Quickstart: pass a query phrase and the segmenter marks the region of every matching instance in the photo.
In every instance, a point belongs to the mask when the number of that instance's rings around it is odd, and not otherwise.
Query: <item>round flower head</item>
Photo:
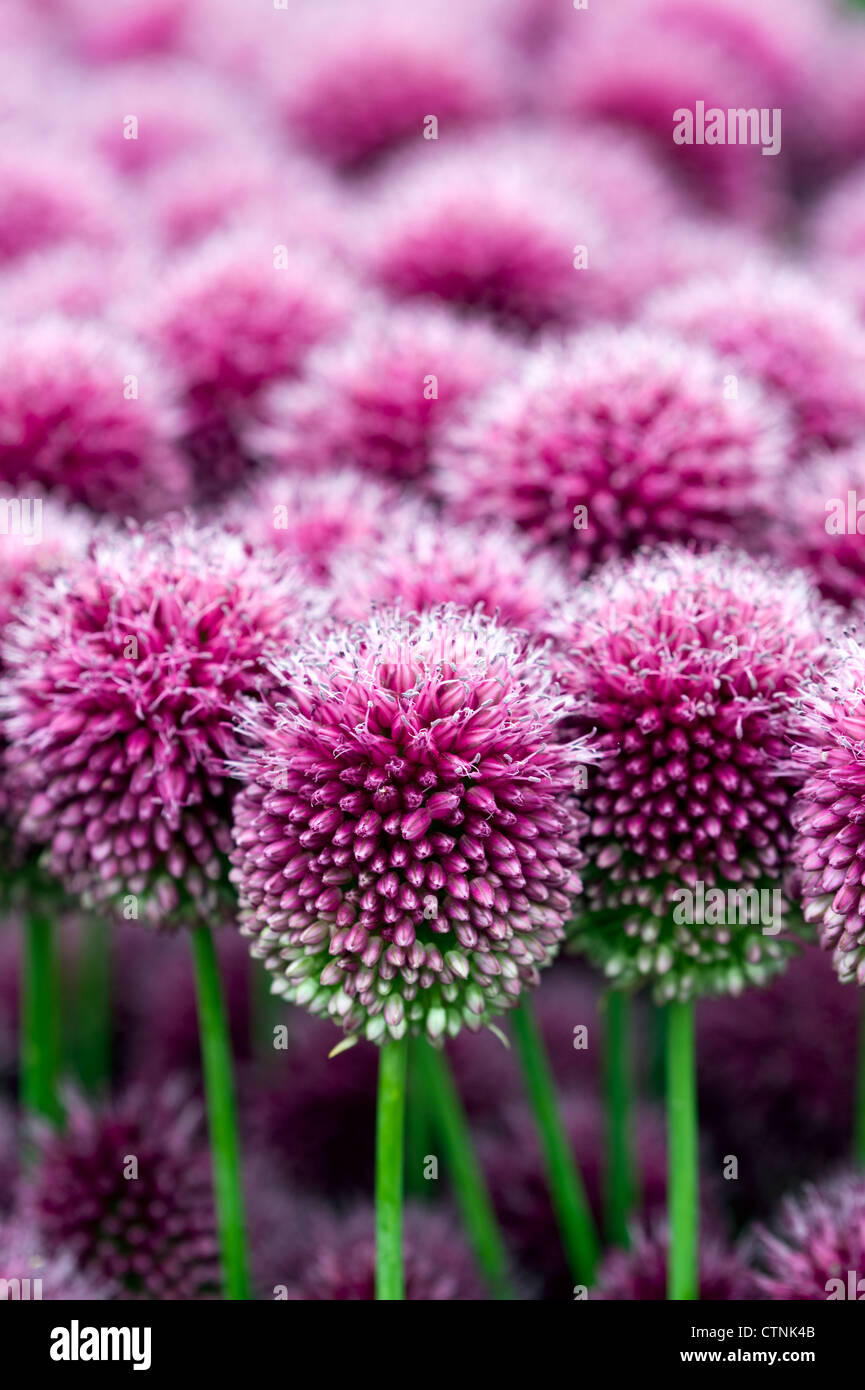
[[[846,607],[865,599],[865,551],[862,544],[865,520],[857,510],[857,497],[865,499],[865,448],[861,445],[816,458],[785,482],[782,505],[769,530],[769,546],[785,563],[809,570],[825,598]]]
[[[140,914],[157,923],[186,922],[216,911],[229,839],[229,789],[224,760],[237,752],[230,721],[239,698],[260,693],[267,685],[266,661],[282,648],[309,611],[297,579],[271,560],[251,558],[238,537],[179,523],[98,540],[87,559],[35,590],[18,623],[7,629],[5,707],[10,796],[21,806],[20,829],[25,839],[44,848],[46,867],[72,891],[136,917]]]
[[[762,1228],[756,1232],[754,1251],[759,1270],[756,1281],[762,1297],[775,1301],[826,1301],[861,1297],[859,1281],[865,1264],[865,1180],[858,1174],[843,1175],[817,1186],[807,1186],[798,1196],[786,1198],[771,1230]],[[849,1271],[855,1271],[856,1292],[850,1293]]]
[[[268,547],[323,585],[331,581],[342,563],[358,567],[363,573],[385,538],[386,532],[394,527],[401,532],[420,520],[418,505],[400,501],[396,491],[349,469],[313,476],[267,473],[225,513],[230,525],[253,547]]]
[[[310,642],[281,665],[285,703],[251,711],[244,730],[257,746],[243,769],[249,781],[236,801],[234,877],[240,893],[242,930],[254,940],[252,951],[275,975],[274,991],[340,1023],[348,1035],[377,1041],[425,1032],[433,1041],[466,1025],[476,1030],[516,1002],[558,950],[572,894],[578,891],[578,816],[572,794],[577,763],[588,756],[584,748],[552,739],[564,707],[540,652],[526,652],[522,636],[449,606],[410,621],[384,614]]]
[[[512,375],[517,359],[514,350],[483,324],[463,324],[441,310],[416,306],[405,309],[373,310],[361,317],[349,337],[310,355],[301,382],[276,387],[261,404],[267,424],[251,435],[252,444],[287,468],[323,471],[349,465],[388,479],[427,482],[432,451],[443,427],[463,418],[471,402],[486,389]]]
[[[130,283],[141,282],[154,271],[149,254],[137,247],[107,251],[91,244],[64,244],[55,249],[38,250],[10,265],[0,277],[0,306],[5,319],[28,323],[47,317],[60,315],[67,320],[96,320],[110,318]]]
[[[63,244],[96,244],[105,248],[118,240],[117,191],[104,176],[97,163],[91,164],[75,150],[57,149],[56,144],[26,129],[4,130],[2,152],[0,156],[0,267],[15,262],[31,252],[54,249]]]
[[[58,320],[7,328],[0,337],[0,490],[4,493],[49,492],[92,509],[123,515],[148,515],[184,503],[189,488],[186,466],[170,442],[177,420],[165,397],[159,373],[137,345],[124,342],[93,325]]]
[[[788,436],[781,412],[765,401],[758,390],[742,383],[736,400],[724,393],[729,368],[721,359],[663,335],[634,329],[621,333],[603,329],[562,348],[552,348],[532,359],[520,381],[484,398],[466,426],[450,432],[439,449],[440,486],[462,520],[504,516],[526,531],[533,541],[556,546],[570,554],[578,570],[653,542],[680,540],[709,544],[737,537],[754,525],[769,486],[780,476]]]
[[[536,1278],[546,1298],[566,1297],[572,1287],[551,1200],[536,1125],[524,1100],[509,1105],[498,1118],[496,1130],[479,1137],[479,1156],[502,1227],[521,1267]],[[603,1219],[604,1117],[602,1106],[594,1095],[577,1091],[560,1095],[559,1106],[567,1139],[578,1164],[596,1221]],[[656,1216],[664,1210],[667,1186],[666,1148],[663,1119],[648,1107],[641,1107],[636,1117],[634,1143],[641,1184],[641,1202],[645,1211]]]
[[[517,162],[508,143],[501,149],[486,141],[412,160],[384,183],[379,202],[371,214],[368,259],[373,279],[394,297],[432,300],[472,314],[485,316],[503,327],[523,333],[572,324],[597,309],[589,300],[592,258],[603,237],[600,215],[581,196],[537,173],[528,161]]]
[[[574,603],[571,685],[576,698],[576,731],[594,730],[601,763],[589,771],[582,804],[588,816],[586,894],[573,932],[576,944],[618,984],[651,983],[660,1002],[705,993],[736,992],[748,983],[761,984],[782,966],[790,948],[780,936],[786,905],[779,889],[792,837],[790,817],[797,780],[788,767],[795,703],[811,667],[822,655],[817,597],[800,573],[775,572],[770,566],[724,550],[701,556],[673,547],[601,571]]]
[[[565,575],[552,557],[544,553],[532,554],[524,535],[503,524],[478,527],[448,525],[434,516],[414,516],[414,523],[398,529],[368,557],[349,556],[338,565],[333,584],[335,612],[345,619],[362,618],[375,606],[419,613],[451,602],[472,612],[478,609],[508,626],[542,637],[553,631],[552,615],[568,594]]]
[[[632,1244],[629,1250],[613,1250],[607,1254],[598,1271],[596,1284],[590,1292],[590,1299],[604,1301],[665,1301],[668,1297],[667,1288],[669,1249],[668,1233],[664,1227],[653,1226],[650,1230],[638,1229],[632,1232]],[[699,1285],[701,1301],[733,1301],[750,1300],[757,1296],[754,1276],[740,1256],[711,1235],[701,1238],[699,1252]]]
[[[65,1130],[42,1135],[38,1162],[24,1189],[24,1207],[48,1249],[67,1250],[88,1277],[116,1285],[124,1298],[194,1299],[217,1295],[221,1284],[209,1158],[203,1137],[200,1107],[171,1086],[154,1092],[137,1090],[106,1107],[93,1108],[74,1096],[69,1103]]]
[[[826,295],[823,285],[798,272],[782,267],[770,273],[765,265],[744,268],[737,277],[700,280],[660,294],[645,309],[651,321],[699,343],[709,343],[787,404],[793,416],[796,455],[801,458],[820,448],[836,449],[853,443],[865,430],[865,329],[849,306]]]
[[[850,1145],[850,1119],[854,1106],[857,1045],[861,1007],[856,991],[841,988],[826,954],[814,945],[792,960],[786,972],[763,989],[748,991],[739,999],[723,998],[703,1001],[698,1012],[700,1129],[711,1137],[713,1154],[737,1153],[740,1168],[731,1198],[738,1219],[766,1212],[777,1200],[777,1195],[845,1160]]]
[[[806,921],[817,926],[823,947],[834,951],[834,964],[841,980],[865,985],[865,886],[861,880],[865,839],[861,807],[865,779],[865,647],[853,636],[844,636],[837,643],[832,664],[805,692],[802,741],[795,751],[808,776],[797,798],[794,816],[796,835],[793,851],[797,872],[797,890]]]
[[[373,1301],[375,1297],[375,1259],[374,1214],[370,1207],[358,1206],[346,1212],[333,1212],[325,1208],[316,1209],[301,1223],[291,1247],[273,1270],[285,1297],[292,1301]],[[476,1271],[475,1261],[455,1220],[447,1213],[409,1204],[405,1213],[403,1243],[406,1300],[413,1301],[471,1301],[489,1297]]]
[[[314,6],[293,19],[291,60],[286,67],[284,50],[280,48],[276,100],[288,132],[297,143],[332,166],[345,171],[357,171],[405,141],[428,139],[430,114],[451,133],[459,127],[499,113],[503,104],[503,75],[497,72],[489,38],[464,16],[448,16],[441,6],[414,4],[408,14],[399,0],[378,0],[372,24],[369,15],[360,15],[350,0],[334,6]]]
[[[42,1238],[33,1223],[17,1215],[0,1225],[0,1282],[10,1289],[3,1298],[15,1297],[13,1281],[17,1281],[21,1298],[68,1301],[102,1301],[115,1297],[116,1290],[110,1282],[93,1278],[80,1272],[70,1253],[46,1254]],[[29,1287],[29,1295],[23,1291]]]
[[[4,497],[0,489],[0,517],[6,516],[6,526],[0,534],[0,643],[7,626],[17,614],[23,602],[29,585],[35,577],[58,573],[64,566],[80,559],[85,553],[92,534],[92,524],[84,511],[64,509],[55,502],[39,497],[26,499]]]

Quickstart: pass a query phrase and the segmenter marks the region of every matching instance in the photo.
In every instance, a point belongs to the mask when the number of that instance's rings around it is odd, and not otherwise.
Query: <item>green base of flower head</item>
[[[541,956],[537,965],[551,964],[554,952],[533,941],[521,941],[525,958],[519,964],[511,952],[476,954],[466,953],[455,947],[442,949],[444,969],[433,984],[424,988],[406,969],[394,972],[393,980],[376,979],[376,1001],[360,1006],[346,989],[346,971],[320,945],[309,952],[302,947],[286,947],[276,955],[272,944],[258,940],[251,947],[251,954],[274,973],[272,991],[288,1002],[304,1007],[309,1013],[328,1018],[355,1040],[363,1038],[374,1043],[424,1036],[435,1045],[447,1036],[456,1037],[464,1027],[476,1032],[495,1021],[520,1002],[524,991],[538,985],[538,972],[531,956]],[[348,983],[355,986],[357,975]],[[442,973],[451,977],[442,982]]]
[[[185,881],[176,880],[162,870],[147,876],[146,881],[127,884],[117,880],[107,882],[104,891],[97,894],[86,888],[80,894],[81,904],[87,911],[100,914],[109,920],[135,922],[149,930],[165,933],[202,926],[217,928],[223,924],[236,924],[237,900],[228,880],[228,860],[221,858],[221,876],[212,879],[188,873]]]
[[[675,920],[683,915],[682,901],[660,893],[651,885],[634,890],[634,904],[611,911],[593,911],[573,921],[568,933],[568,951],[582,954],[605,975],[611,986],[624,988],[649,987],[656,1002],[662,1004],[710,995],[734,995],[751,986],[762,986],[784,970],[801,943],[790,932],[808,936],[799,917],[785,911],[781,923],[741,920],[758,914],[748,908],[756,899],[742,900],[732,896],[745,891],[745,886],[719,880],[716,886],[705,888],[702,914],[702,921]],[[748,885],[749,889],[771,894],[774,886],[766,883]],[[719,889],[725,902],[711,896]]]

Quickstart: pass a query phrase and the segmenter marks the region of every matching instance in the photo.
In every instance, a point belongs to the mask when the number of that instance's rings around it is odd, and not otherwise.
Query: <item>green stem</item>
[[[695,1055],[694,1010],[693,1002],[672,1002],[667,1007],[668,1204],[669,1208],[670,1240],[668,1268],[668,1299],[680,1301],[692,1301],[699,1299],[698,1246],[699,1218],[698,1185],[698,1140]]]
[[[407,1041],[403,1039],[382,1044],[380,1051],[376,1128],[375,1191],[376,1299],[383,1301],[397,1301],[405,1299],[402,1249],[405,1103],[407,1062]]]
[[[860,1026],[857,1091],[854,1121],[853,1155],[855,1163],[860,1167],[865,1167],[865,1005],[863,1005]]]
[[[220,973],[212,934],[206,926],[191,930],[202,1059],[208,1114],[215,1200],[226,1299],[247,1300],[249,1296],[243,1201],[231,1045]]]
[[[27,920],[24,931],[23,956],[23,980],[21,1018],[21,1097],[23,1109],[59,1125],[64,1115],[57,1094],[59,1039],[59,996],[54,958],[53,925],[49,917],[34,911]]]
[[[524,1003],[511,1013],[514,1034],[542,1147],[547,1178],[563,1244],[572,1275],[577,1282],[587,1286],[592,1283],[598,1256],[598,1238],[583,1184],[558,1109],[554,1080],[540,1034],[528,1003]]]
[[[426,1199],[430,1191],[430,1186],[424,1175],[425,1162],[430,1153],[433,1142],[426,1088],[422,1078],[422,1059],[419,1054],[424,1045],[424,1039],[411,1039],[408,1045],[405,1150],[405,1180],[406,1194],[416,1198]]]
[[[106,923],[101,918],[93,918],[84,924],[84,933],[79,964],[77,1000],[76,1034],[79,1078],[87,1091],[96,1092],[107,1089],[111,1066],[111,933]]]
[[[633,1089],[631,1059],[631,999],[624,991],[612,989],[606,992],[602,1005],[604,1039],[603,1058],[603,1076],[605,1100],[605,1139],[604,1202],[606,1235],[612,1244],[628,1247],[629,1243],[629,1221],[636,1203],[636,1184],[632,1135],[632,1109]]]
[[[417,1053],[424,1089],[432,1099],[435,1119],[444,1149],[455,1195],[480,1268],[491,1290],[497,1298],[507,1299],[513,1297],[508,1276],[508,1255],[499,1230],[495,1213],[474,1148],[466,1117],[446,1057],[422,1039],[417,1043]]]

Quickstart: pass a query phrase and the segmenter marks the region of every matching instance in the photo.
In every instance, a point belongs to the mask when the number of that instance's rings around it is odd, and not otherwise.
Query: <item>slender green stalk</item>
[[[247,1300],[249,1291],[243,1201],[231,1047],[227,1016],[213,936],[209,928],[202,926],[191,931],[198,1011],[200,1039],[208,1115],[215,1200],[226,1298],[232,1300]]]
[[[605,1104],[604,1211],[607,1238],[612,1244],[627,1247],[629,1243],[629,1220],[636,1204],[637,1185],[635,1176],[632,1125],[633,1087],[631,1057],[631,999],[624,991],[612,989],[606,992],[602,1005],[604,1041],[603,1054],[603,1073]]]
[[[698,1146],[694,1014],[693,1002],[672,1002],[667,1007],[668,1196],[670,1236],[668,1270],[668,1299],[680,1301],[690,1301],[699,1299],[698,1248],[699,1216],[698,1171]]]
[[[666,1008],[650,1002],[649,1007],[648,1026],[649,1031],[648,1044],[649,1056],[646,1081],[649,1096],[658,1101],[664,1101],[666,1089]]]
[[[865,1167],[865,1006],[863,1006],[861,1015],[859,1045],[858,1072],[856,1106],[854,1121],[854,1128],[853,1151],[854,1160],[858,1166]]]
[[[105,921],[97,917],[85,923],[79,963],[75,1028],[78,1074],[83,1086],[92,1093],[107,1089],[111,1067],[111,996],[112,984],[111,953],[111,932]]]
[[[62,1120],[62,1109],[57,1094],[57,1081],[59,1054],[59,995],[54,958],[53,924],[45,913],[33,912],[25,923],[23,947],[23,980],[21,1018],[21,1099],[24,1110],[58,1125]]]
[[[513,1030],[542,1147],[547,1178],[563,1244],[572,1275],[577,1282],[589,1286],[593,1281],[598,1255],[598,1238],[582,1180],[559,1114],[554,1080],[540,1034],[529,1004],[525,1002],[511,1013]]]
[[[435,1122],[440,1134],[455,1195],[479,1266],[491,1291],[498,1298],[507,1299],[513,1297],[508,1276],[508,1257],[485,1181],[474,1148],[466,1117],[446,1057],[422,1039],[417,1043],[417,1053],[423,1085],[433,1104]]]
[[[382,1301],[400,1301],[405,1297],[402,1242],[405,1099],[407,1064],[407,1040],[383,1043],[380,1051],[376,1129],[375,1192],[376,1298]]]
[[[407,1195],[425,1200],[430,1194],[430,1184],[424,1176],[425,1160],[431,1153],[433,1138],[427,1091],[422,1074],[422,1059],[418,1052],[425,1046],[424,1039],[411,1039],[408,1044],[405,1149],[405,1188]]]

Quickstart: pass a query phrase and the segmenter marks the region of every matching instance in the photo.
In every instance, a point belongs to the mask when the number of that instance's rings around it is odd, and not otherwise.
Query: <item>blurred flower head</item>
[[[860,1297],[859,1282],[865,1259],[865,1182],[860,1174],[843,1175],[818,1185],[808,1186],[799,1194],[785,1199],[776,1220],[768,1227],[759,1228],[755,1234],[754,1255],[758,1270],[756,1281],[762,1297],[775,1301],[819,1301]],[[854,1292],[850,1292],[849,1271],[854,1271]]]

